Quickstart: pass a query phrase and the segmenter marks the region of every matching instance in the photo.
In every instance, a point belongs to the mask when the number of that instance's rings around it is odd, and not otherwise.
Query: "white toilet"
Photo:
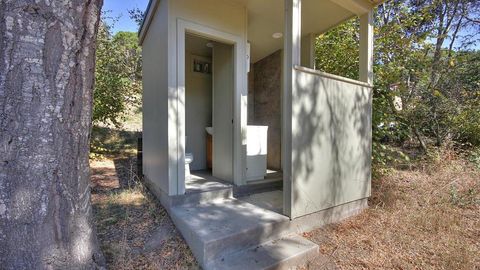
[[[190,179],[191,175],[190,172],[190,163],[193,162],[194,158],[192,153],[186,153],[185,156],[185,178],[186,180]]]

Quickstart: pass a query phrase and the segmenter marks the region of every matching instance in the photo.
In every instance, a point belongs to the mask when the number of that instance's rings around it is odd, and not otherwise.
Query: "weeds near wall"
[[[95,160],[91,161],[93,190],[92,196],[99,239],[109,268],[114,269],[189,269],[197,267],[194,257],[183,239],[173,225],[165,210],[156,200],[143,185],[141,179],[136,171],[136,158],[128,157],[129,158]]]

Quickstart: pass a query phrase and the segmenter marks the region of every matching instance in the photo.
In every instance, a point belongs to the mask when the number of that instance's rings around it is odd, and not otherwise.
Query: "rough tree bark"
[[[95,45],[96,34],[102,0],[0,0],[0,269],[95,269],[103,265],[96,238],[90,202],[89,173],[88,155],[91,118]]]

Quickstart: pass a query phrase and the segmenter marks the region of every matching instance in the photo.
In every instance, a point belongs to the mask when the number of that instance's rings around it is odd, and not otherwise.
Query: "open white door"
[[[220,179],[233,183],[234,176],[233,171],[233,105],[234,83],[234,46],[220,43],[215,43],[213,50],[213,124],[213,154],[212,175]]]

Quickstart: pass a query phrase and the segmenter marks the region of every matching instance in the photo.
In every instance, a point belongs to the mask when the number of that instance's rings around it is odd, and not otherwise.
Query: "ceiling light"
[[[208,42],[207,44],[206,42],[206,47],[211,48],[215,47],[214,46],[212,42]]]
[[[283,33],[277,32],[278,33],[275,33],[271,36],[275,39],[278,39],[283,37]]]

